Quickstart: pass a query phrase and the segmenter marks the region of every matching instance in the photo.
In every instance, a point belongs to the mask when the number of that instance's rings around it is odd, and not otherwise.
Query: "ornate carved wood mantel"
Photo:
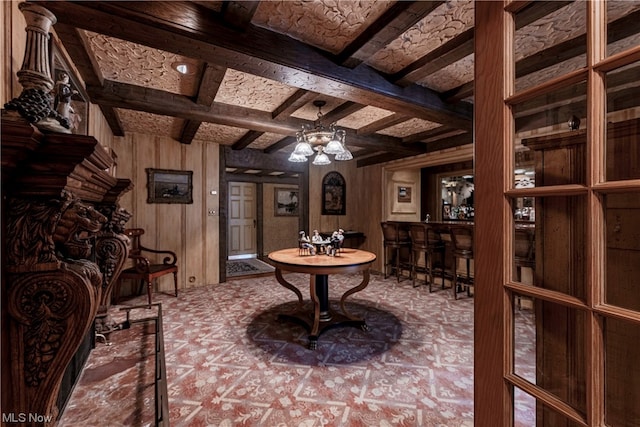
[[[131,215],[117,205],[119,197],[132,188],[131,180],[114,178],[109,172],[115,159],[91,136],[70,135],[68,120],[53,109],[51,91],[53,87],[49,50],[50,28],[57,20],[48,10],[30,3],[21,3],[19,7],[25,17],[27,37],[24,61],[16,76],[23,87],[21,95],[7,103],[2,113],[2,227],[3,245],[1,294],[2,308],[2,424],[51,425],[57,420],[59,391],[69,365],[100,312],[101,328],[105,327],[112,287],[128,255],[128,238],[123,234],[124,226]]]
[[[114,160],[93,137],[55,133],[44,134],[18,116],[11,117],[3,111],[2,124],[2,168],[3,200],[2,215],[4,251],[2,273],[2,413],[52,415],[54,422],[58,412],[56,402],[61,382],[67,366],[92,325],[97,313],[107,314],[112,286],[126,259],[128,238],[121,233],[131,215],[117,205],[119,197],[133,187],[129,180],[115,178],[108,173]]]

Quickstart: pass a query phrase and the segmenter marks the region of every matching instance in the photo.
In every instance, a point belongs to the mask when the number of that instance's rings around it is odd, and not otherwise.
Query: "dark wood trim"
[[[510,234],[509,219],[510,209],[502,191],[510,184],[505,163],[509,156],[505,129],[509,129],[508,108],[504,102],[505,86],[509,80],[507,63],[513,59],[507,49],[506,36],[513,33],[513,23],[502,2],[481,1],[475,3],[476,37],[475,75],[476,89],[475,169],[474,173],[475,191],[475,266],[474,343],[474,423],[479,426],[490,426],[505,427],[513,425],[513,417],[511,413],[510,392],[503,375],[507,371],[505,352],[509,347],[506,338],[506,298],[504,288],[506,277],[505,255],[507,238]]]

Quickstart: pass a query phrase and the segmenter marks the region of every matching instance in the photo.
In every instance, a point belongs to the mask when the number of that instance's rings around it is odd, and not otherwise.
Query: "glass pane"
[[[515,386],[514,395],[514,427],[529,427],[536,426],[536,403],[535,398]]]
[[[640,360],[640,324],[628,322],[615,319],[606,319],[605,324],[605,421],[608,426],[617,427],[640,426],[640,364],[637,360]]]
[[[448,176],[440,178],[440,186],[442,201],[442,221],[454,221],[458,220],[469,221],[474,221],[474,178],[472,174],[466,174],[458,176]]]
[[[610,56],[618,53],[640,44],[640,28],[637,24],[640,20],[640,1],[636,0],[608,0],[607,5],[607,55]]]
[[[514,373],[534,384],[536,383],[536,331],[534,307],[532,298],[524,296],[518,294],[514,294]]]
[[[515,153],[514,188],[535,187],[569,184],[585,184],[586,144],[586,83],[582,82],[553,92],[538,96],[528,101],[515,104],[513,108],[515,123]]]
[[[511,203],[514,214],[513,275],[512,280],[523,283],[552,290],[585,299],[586,243],[586,200],[584,196],[552,196],[554,197],[513,198]],[[523,215],[525,205],[531,205],[526,211],[528,216],[525,222]]]
[[[640,77],[640,60],[615,70],[606,74],[607,96],[606,174],[606,180],[640,179]]]
[[[514,427],[531,427],[535,426],[544,427],[576,427],[584,425],[575,422],[556,412],[551,408],[545,405],[540,401],[536,402],[535,398],[519,388],[514,387]]]
[[[640,312],[640,291],[638,286],[640,275],[640,192],[607,194],[604,198],[606,233],[605,239],[606,245],[606,284],[605,301],[609,304]]]
[[[533,2],[515,15],[516,28],[514,43],[514,51],[516,79],[516,90],[521,91],[575,70],[586,67],[586,1],[577,1],[569,4],[562,2]]]
[[[586,379],[585,332],[586,316],[584,312],[566,307],[556,303],[535,299],[528,301],[516,293],[514,297],[514,352],[513,356],[515,374],[547,391],[582,413],[586,413]],[[523,299],[520,309],[517,302],[519,298]],[[542,424],[555,426],[557,424]]]

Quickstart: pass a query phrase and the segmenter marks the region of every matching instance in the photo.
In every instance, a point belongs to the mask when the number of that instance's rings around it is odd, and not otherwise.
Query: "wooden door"
[[[228,236],[228,259],[257,257],[257,231],[256,194],[256,183],[234,182],[229,182],[229,190],[228,195],[229,199]]]
[[[479,426],[599,426],[628,427],[640,425],[640,313],[640,153],[640,42],[640,26],[625,24],[638,9],[625,2],[476,2],[475,63],[476,290],[475,311],[475,424]],[[533,278],[525,282],[515,271],[515,208],[524,198],[533,199],[534,214],[530,226],[535,228]],[[552,40],[554,30],[543,22],[565,21],[569,32],[573,22],[583,23],[570,41],[575,57],[547,71],[540,65],[567,50],[567,45],[534,54],[530,50],[534,38]],[[530,187],[516,186],[515,172],[524,162],[531,162],[536,171]],[[525,78],[536,70],[535,78]]]

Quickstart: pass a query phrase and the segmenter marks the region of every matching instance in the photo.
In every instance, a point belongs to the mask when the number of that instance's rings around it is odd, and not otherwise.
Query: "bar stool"
[[[388,276],[387,270],[388,266],[395,268],[398,282],[400,281],[401,272],[401,268],[411,269],[411,263],[402,260],[402,250],[405,249],[410,252],[411,245],[411,241],[407,230],[400,226],[400,224],[391,222],[381,222],[384,241],[384,278],[386,279]],[[389,250],[392,250],[392,256],[389,256]]]
[[[434,282],[434,268],[436,268],[441,272],[442,278],[442,289],[444,289],[445,277],[444,278],[445,271],[442,264],[434,267],[434,254],[440,254],[440,259],[444,261],[444,243],[441,241],[439,233],[431,226],[427,224],[411,224],[409,231],[411,242],[411,263],[412,267],[411,274],[413,282],[413,286],[416,287],[416,281],[417,273],[425,274],[425,280],[429,287],[429,292],[432,293],[432,285]],[[419,264],[422,254],[424,257],[424,265]]]
[[[450,230],[452,239],[454,264],[453,279],[453,287],[452,285],[454,299],[457,299],[458,289],[459,284],[463,285],[467,292],[467,296],[471,296],[470,288],[474,286],[474,278],[471,274],[471,262],[474,258],[474,231],[472,227],[460,226],[452,226]],[[458,260],[465,260],[466,270],[463,275],[458,275]]]

